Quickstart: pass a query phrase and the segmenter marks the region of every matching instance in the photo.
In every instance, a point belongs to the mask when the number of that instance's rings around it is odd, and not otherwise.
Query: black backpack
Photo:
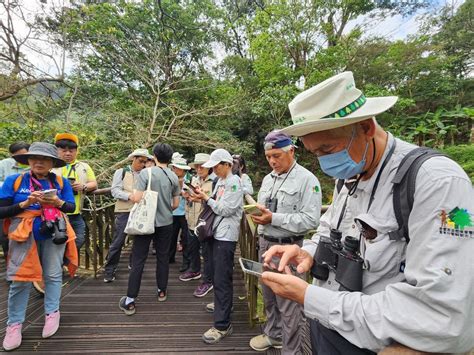
[[[417,173],[424,162],[429,159],[436,156],[446,156],[443,154],[430,148],[424,147],[419,147],[407,153],[402,160],[392,181],[393,185],[393,205],[394,211],[399,229],[388,234],[391,240],[399,240],[405,238],[407,244],[410,240],[408,226],[408,222],[411,211],[413,207]],[[344,184],[344,179],[338,179],[336,187],[339,194]]]

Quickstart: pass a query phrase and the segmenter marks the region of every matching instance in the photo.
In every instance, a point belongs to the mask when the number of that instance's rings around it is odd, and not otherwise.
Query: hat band
[[[331,114],[324,117],[323,118],[323,119],[330,118],[342,118],[356,111],[360,108],[366,103],[367,99],[364,94],[361,94],[357,99],[346,106]]]

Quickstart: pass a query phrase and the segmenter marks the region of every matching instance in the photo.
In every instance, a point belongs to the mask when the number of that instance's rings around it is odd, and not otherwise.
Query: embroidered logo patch
[[[236,186],[238,185],[232,185],[231,190],[232,192],[236,192],[238,187]]]
[[[473,218],[467,209],[463,209],[458,207],[456,207],[448,213],[444,210],[442,210],[440,215],[441,221],[440,233],[450,235],[464,237],[470,237],[474,236],[474,227]]]
[[[319,185],[318,187],[317,185],[312,188],[312,192],[317,193],[321,192],[320,191]]]

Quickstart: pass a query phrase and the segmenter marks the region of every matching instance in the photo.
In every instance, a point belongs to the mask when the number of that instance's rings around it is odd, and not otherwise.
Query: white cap
[[[217,149],[212,152],[210,156],[210,160],[203,164],[202,166],[206,168],[212,168],[222,162],[227,162],[231,164],[232,166],[233,162],[233,158],[227,150],[223,149]]]

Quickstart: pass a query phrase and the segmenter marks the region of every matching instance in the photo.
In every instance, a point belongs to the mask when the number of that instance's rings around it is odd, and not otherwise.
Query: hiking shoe
[[[158,300],[159,302],[163,302],[167,300],[167,292],[165,291],[159,291],[158,296]]]
[[[279,339],[272,338],[264,334],[263,334],[256,336],[251,339],[249,344],[251,348],[257,351],[265,351],[273,347],[273,348],[280,349],[282,348],[282,341],[283,340]]]
[[[225,337],[232,334],[233,328],[231,323],[227,329],[222,331],[217,329],[214,327],[211,328],[203,334],[202,338],[205,343],[210,344],[214,344],[218,342],[224,338]]]
[[[215,306],[214,302],[207,304],[205,308],[208,313],[213,313],[215,308]],[[234,306],[231,307],[231,312],[235,311],[234,310]]]
[[[202,275],[201,274],[200,272],[185,272],[185,273],[179,276],[179,280],[186,282],[189,281],[193,280],[200,279]]]
[[[45,316],[45,324],[43,328],[42,335],[43,338],[48,338],[54,335],[57,331],[59,327],[60,321],[60,313],[61,312],[57,311],[52,313]]]
[[[115,279],[115,275],[105,275],[104,278],[104,283],[110,283],[114,281]]]
[[[16,323],[8,326],[7,325],[5,337],[3,341],[3,349],[6,351],[14,350],[20,346],[22,341],[22,333],[21,335],[22,327],[22,323]]]
[[[120,300],[119,303],[119,307],[125,314],[130,316],[131,315],[135,314],[136,310],[135,306],[135,302],[132,302],[127,305],[126,306],[126,302],[127,296],[123,296]]]
[[[206,296],[209,292],[213,290],[213,285],[209,283],[205,282],[206,283],[203,283],[197,287],[193,294],[193,296],[198,297],[198,298]]]

